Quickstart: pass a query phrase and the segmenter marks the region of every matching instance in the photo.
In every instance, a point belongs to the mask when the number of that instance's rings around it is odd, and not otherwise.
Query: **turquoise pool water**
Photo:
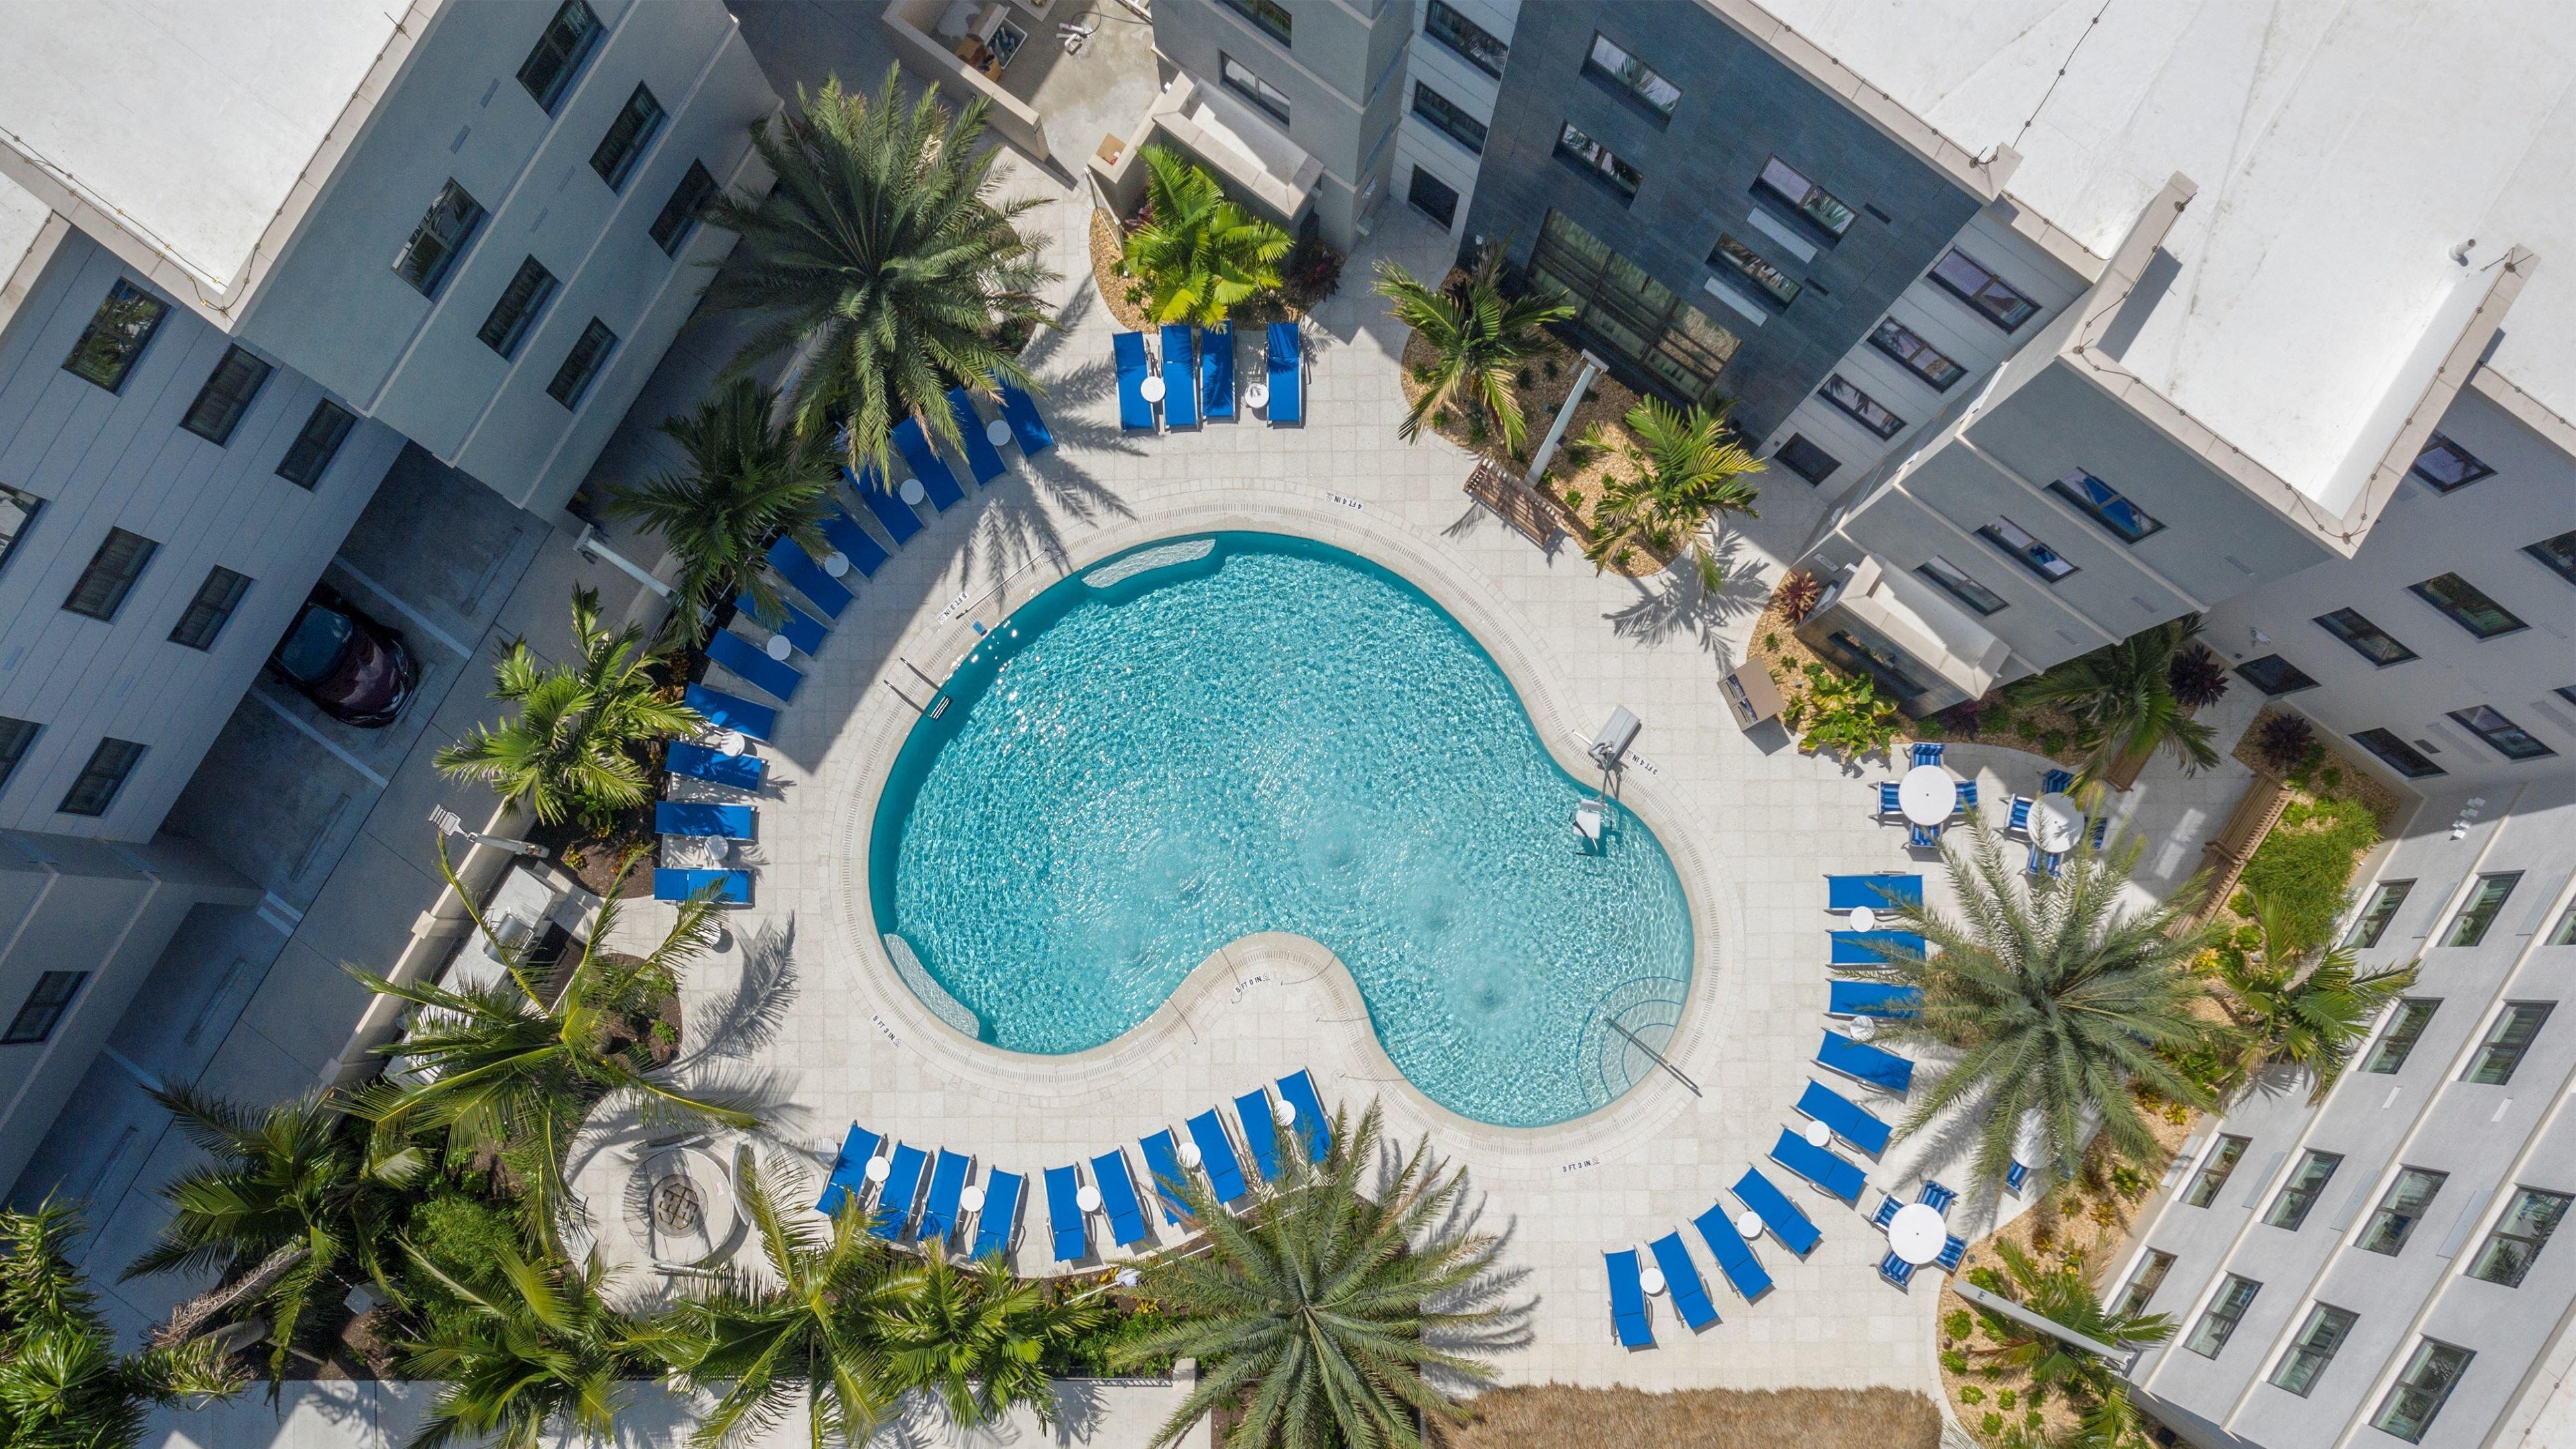
[[[1062,581],[1017,610],[954,676],[944,717],[919,721],[902,749],[876,813],[870,888],[878,930],[901,938],[939,987],[974,1014],[982,1039],[1018,1052],[1069,1053],[1103,1044],[1145,1019],[1217,947],[1256,931],[1292,931],[1319,940],[1351,968],[1388,1055],[1418,1088],[1453,1111],[1490,1123],[1527,1127],[1568,1120],[1607,1104],[1648,1065],[1608,1018],[1652,1045],[1667,1040],[1691,973],[1692,934],[1681,884],[1653,833],[1614,805],[1605,849],[1586,853],[1570,822],[1587,788],[1554,764],[1499,667],[1450,615],[1401,578],[1350,553],[1287,535],[1228,533],[1147,546]]]

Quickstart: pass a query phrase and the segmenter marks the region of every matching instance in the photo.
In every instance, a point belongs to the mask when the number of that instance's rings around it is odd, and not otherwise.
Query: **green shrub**
[[[1921,740],[1938,740],[1944,737],[1946,730],[1938,718],[1934,716],[1927,716],[1913,722],[1912,731]]]
[[[1967,1370],[1968,1364],[1965,1352],[1955,1349],[1942,1351],[1939,1357],[1940,1364],[1947,1371],[1954,1374],[1964,1374]],[[1976,1392],[1972,1387],[1967,1391]]]
[[[2016,1392],[2008,1387],[1999,1391],[1997,1398],[1998,1408],[2008,1413],[2015,1409],[2017,1401]]]
[[[1963,1308],[1954,1310],[1943,1318],[1943,1329],[1952,1339],[1964,1340],[1969,1336],[1973,1325],[1973,1318],[1969,1311]]]
[[[2042,736],[2042,726],[2034,718],[2020,718],[2012,722],[2011,729],[2014,736],[2027,743],[2036,743]]]
[[[2005,1427],[2005,1420],[1999,1412],[1989,1411],[1984,1415],[1980,1425],[1981,1432],[1990,1437],[2001,1434]]]
[[[1811,752],[1834,750],[1848,759],[1886,751],[1896,737],[1898,710],[1894,703],[1879,696],[1872,681],[1864,675],[1841,676],[1812,661],[1802,668],[1808,687],[1787,700],[1781,715],[1786,726],[1800,732],[1800,747]]]
[[[2064,731],[2051,729],[2045,732],[2039,740],[2044,753],[2053,756],[2063,753],[2068,746],[2068,736]]]
[[[468,1286],[488,1283],[504,1252],[525,1253],[518,1223],[504,1208],[471,1193],[443,1185],[412,1209],[406,1237],[436,1268]],[[433,1324],[456,1310],[455,1300],[442,1284],[404,1257],[405,1270],[398,1285],[415,1308]]]
[[[2381,839],[2374,813],[2355,800],[2331,796],[2312,801],[2300,800],[2290,803],[2246,865],[2241,884],[2260,891],[2281,913],[2281,922],[2293,939],[2274,943],[2276,951],[2303,951],[2325,943],[2348,903],[2348,890],[2357,857]],[[2250,904],[2240,891],[2230,905],[2241,914],[2249,914]]]
[[[1986,1396],[1983,1389],[1975,1385],[1966,1385],[1959,1388],[1958,1395],[1961,1402],[1972,1405],[1984,1402]]]

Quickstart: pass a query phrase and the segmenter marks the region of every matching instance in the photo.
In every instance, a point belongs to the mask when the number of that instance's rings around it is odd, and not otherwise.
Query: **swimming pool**
[[[1619,1028],[1657,1046],[1668,1040],[1693,968],[1690,911],[1672,864],[1651,832],[1614,803],[1605,848],[1585,853],[1570,822],[1587,789],[1547,755],[1503,672],[1459,624],[1410,583],[1355,554],[1284,534],[1224,533],[1146,545],[1058,583],[1018,609],[950,679],[951,707],[914,725],[877,806],[869,867],[874,922],[901,962],[907,949],[936,987],[915,990],[964,1005],[981,1039],[1018,1052],[1069,1053],[1103,1044],[1143,1020],[1212,952],[1247,933],[1292,931],[1322,942],[1352,970],[1389,1057],[1424,1094],[1467,1117],[1509,1127],[1554,1124],[1599,1108],[1632,1084],[1646,1062]]]

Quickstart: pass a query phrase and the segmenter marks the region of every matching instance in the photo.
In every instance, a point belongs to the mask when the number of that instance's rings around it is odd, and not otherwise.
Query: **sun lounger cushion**
[[[1079,1182],[1076,1165],[1045,1169],[1044,1175],[1054,1258],[1060,1262],[1077,1261],[1089,1254],[1087,1224],[1078,1205]]]
[[[924,1173],[929,1157],[922,1149],[904,1143],[895,1148],[889,1162],[889,1173],[882,1186],[871,1229],[876,1236],[891,1241],[900,1239],[911,1222],[915,1201],[919,1197]]]
[[[1877,966],[1887,964],[1892,952],[1901,960],[1925,954],[1925,940],[1918,932],[1890,931],[1835,931],[1831,933],[1831,963],[1837,965]]]
[[[1956,1272],[1962,1264],[1968,1245],[1965,1239],[1955,1235],[1946,1236],[1943,1249],[1935,1261],[1935,1265],[1945,1271]]]
[[[742,870],[723,870],[656,868],[654,872],[654,895],[656,900],[672,902],[688,901],[712,887],[714,900],[722,904],[747,905],[751,903],[750,872]]]
[[[941,1245],[956,1231],[961,1213],[962,1193],[971,1163],[969,1156],[942,1148],[938,1152],[916,1237],[924,1245]]]
[[[1200,402],[1205,415],[1210,418],[1233,418],[1236,411],[1234,379],[1234,325],[1229,322],[1218,327],[1200,329],[1199,341]]]
[[[1167,1127],[1142,1139],[1140,1143],[1148,1173],[1168,1223],[1178,1225],[1189,1215],[1189,1207],[1174,1187],[1188,1181],[1173,1133]]]
[[[777,710],[703,685],[690,685],[684,693],[684,705],[713,724],[765,742],[771,739],[777,723]]]
[[[864,1172],[866,1163],[873,1158],[882,1138],[854,1123],[849,1129],[838,1152],[817,1205],[818,1210],[828,1216],[836,1216],[847,1202],[864,1194],[866,1183]]]
[[[852,479],[845,469],[844,476],[863,505],[878,521],[898,548],[924,529],[919,516],[896,494],[891,486],[882,484],[878,473],[872,467],[862,479]]]
[[[781,537],[772,543],[765,556],[770,569],[829,618],[837,619],[853,599],[849,589],[833,578],[792,539]]]
[[[1871,1225],[1884,1231],[1890,1226],[1897,1212],[1901,1210],[1902,1202],[1892,1194],[1883,1194],[1881,1201],[1871,1218]]]
[[[1774,1283],[1721,1205],[1713,1203],[1694,1223],[1728,1281],[1742,1298],[1750,1302],[1771,1289]]]
[[[1821,1241],[1821,1234],[1802,1210],[1756,1169],[1750,1168],[1732,1187],[1733,1194],[1759,1217],[1773,1236],[1792,1252],[1803,1257]]]
[[[1825,1192],[1855,1206],[1866,1185],[1865,1175],[1859,1168],[1826,1149],[1815,1147],[1798,1134],[1783,1128],[1770,1154],[1772,1159]]]
[[[1143,334],[1135,332],[1113,332],[1113,357],[1118,388],[1121,426],[1128,431],[1151,431],[1155,426],[1152,406],[1145,397],[1142,385],[1148,373],[1149,367]]]
[[[1276,1182],[1281,1174],[1282,1164],[1278,1148],[1279,1132],[1265,1091],[1255,1090],[1236,1099],[1236,1107],[1246,1145],[1264,1182]]]
[[[1665,1278],[1667,1295],[1675,1310],[1687,1326],[1696,1331],[1716,1322],[1719,1316],[1707,1293],[1704,1281],[1688,1253],[1682,1235],[1672,1231],[1648,1245]]]
[[[890,440],[924,488],[930,502],[941,512],[964,500],[963,490],[945,461],[925,434],[918,419],[907,415],[890,431]]]
[[[1912,1017],[1920,1013],[1921,995],[1919,988],[1876,982],[1837,980],[1830,984],[1828,1014],[1835,1016],[1868,1016],[1884,1018]]]
[[[671,773],[746,791],[757,791],[763,778],[765,762],[749,754],[727,755],[710,747],[692,742],[675,740],[665,746],[665,766]]]
[[[2028,1179],[2030,1170],[2028,1165],[2018,1161],[2014,1161],[2009,1164],[2005,1179],[2005,1185],[2008,1191],[2019,1195]]]
[[[744,840],[752,839],[754,812],[750,806],[695,802],[663,801],[656,804],[656,831],[663,835]]]
[[[1093,1159],[1094,1181],[1101,1195],[1103,1208],[1109,1219],[1114,1240],[1122,1245],[1132,1245],[1148,1240],[1149,1228],[1122,1149],[1114,1149]]]
[[[1295,323],[1282,321],[1268,324],[1266,354],[1270,420],[1273,425],[1302,423],[1302,339]]]
[[[1875,1156],[1885,1151],[1893,1131],[1887,1123],[1822,1084],[1811,1080],[1795,1106],[1798,1111],[1832,1130],[1835,1135],[1858,1150]]]
[[[720,630],[709,635],[706,647],[707,658],[734,674],[784,702],[790,702],[803,679],[802,672],[771,657],[759,647],[731,632]]]
[[[1654,1347],[1654,1340],[1646,1306],[1637,1254],[1631,1249],[1604,1253],[1608,1271],[1614,1333],[1618,1342],[1631,1349]]]
[[[1919,1202],[1945,1214],[1948,1207],[1957,1201],[1958,1193],[1935,1180],[1927,1180],[1919,1187],[1918,1198]]]
[[[1185,324],[1169,324],[1162,327],[1160,336],[1165,390],[1163,404],[1166,427],[1199,427],[1198,384],[1193,347],[1195,328]]]
[[[1918,874],[1828,875],[1829,910],[1844,911],[1860,908],[1883,910],[1899,905],[1921,906],[1923,899],[1923,877]]]
[[[1943,827],[1939,825],[1908,824],[1908,849],[1939,849],[1939,838]]]
[[[1908,1286],[1915,1267],[1892,1250],[1884,1256],[1879,1265],[1880,1274],[1891,1283],[1902,1288]]]
[[[989,484],[1005,472],[1004,462],[985,431],[985,423],[973,406],[967,389],[951,388],[947,395],[948,406],[960,432],[960,444],[977,484]]]
[[[995,1254],[1007,1254],[1015,1231],[1024,1182],[1020,1174],[996,1171],[986,1179],[984,1204],[979,1212],[976,1235],[970,1256],[979,1260]]]
[[[1211,1109],[1187,1121],[1186,1128],[1201,1154],[1201,1168],[1217,1201],[1230,1203],[1244,1196],[1249,1190],[1233,1145],[1216,1110]]]
[[[890,558],[885,547],[869,534],[848,514],[837,505],[826,509],[820,521],[820,527],[831,546],[849,560],[853,569],[863,577],[871,576]]]
[[[1901,814],[1901,797],[1899,783],[1892,781],[1886,781],[1878,784],[1879,802],[1879,814],[1886,816],[1893,816]]]
[[[1329,1119],[1309,1073],[1304,1068],[1277,1081],[1280,1098],[1294,1108],[1296,1113],[1294,1127],[1304,1143],[1310,1161],[1321,1163],[1331,1149],[1331,1129]]]
[[[1829,1030],[1824,1035],[1816,1061],[1830,1069],[1859,1081],[1900,1094],[1909,1090],[1914,1063],[1909,1059]]]
[[[1053,446],[1055,441],[1030,395],[1023,389],[997,378],[996,383],[1000,396],[1003,415],[1024,455],[1033,455]]]
[[[737,597],[736,604],[739,613],[761,626],[786,636],[792,646],[810,656],[817,655],[829,632],[827,625],[782,600],[774,615],[763,613],[748,593]]]

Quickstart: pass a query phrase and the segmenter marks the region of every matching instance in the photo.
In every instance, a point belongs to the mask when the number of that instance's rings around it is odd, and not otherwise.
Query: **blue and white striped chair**
[[[2035,801],[2031,796],[2015,795],[2012,799],[2009,816],[2004,829],[2009,833],[2026,834],[2029,828],[2030,817]]]
[[[2044,777],[2042,793],[2063,793],[2072,785],[2074,777],[2071,772],[2061,769],[2050,770]]]
[[[2031,1168],[2018,1161],[2010,1162],[2004,1181],[2007,1191],[2019,1196],[2028,1179]]]
[[[1871,1220],[1873,1226],[1883,1231],[1888,1228],[1901,1205],[1898,1199],[1892,1194],[1882,1194],[1882,1201]]]
[[[1942,827],[1938,825],[1927,826],[1909,823],[1908,849],[1938,849]]]
[[[2094,819],[2091,832],[2091,845],[2097,852],[2104,847],[2110,822],[2107,817]]]
[[[1971,779],[1960,782],[1956,788],[1956,808],[1961,815],[1973,815],[1979,805],[1979,787],[1975,780]]]
[[[1941,765],[1945,746],[1940,743],[1916,743],[1912,748],[1911,758],[1914,767]]]
[[[1900,816],[1902,812],[1899,783],[1894,781],[1883,781],[1878,784],[1878,814],[1883,817]]]
[[[1957,1200],[1957,1193],[1934,1180],[1926,1180],[1920,1187],[1918,1201],[1946,1215],[1946,1209]]]
[[[1954,1235],[1946,1238],[1943,1250],[1934,1263],[1946,1272],[1957,1273],[1968,1245],[1963,1238]]]
[[[1907,1288],[1915,1267],[1891,1250],[1881,1261],[1879,1268],[1882,1277],[1899,1288]]]

